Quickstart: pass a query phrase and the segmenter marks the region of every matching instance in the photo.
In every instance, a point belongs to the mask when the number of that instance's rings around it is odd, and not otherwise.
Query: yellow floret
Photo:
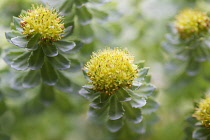
[[[61,35],[64,34],[64,29],[65,31],[63,20],[62,22],[62,18],[55,9],[49,9],[42,6],[44,5],[37,5],[36,8],[33,4],[32,7],[32,8],[21,14],[20,17],[22,20],[20,24],[23,29],[23,31],[22,33],[29,36],[32,35],[37,34],[37,33],[41,35],[41,39],[44,40],[48,39],[46,40],[56,41],[60,39],[61,39]]]
[[[197,119],[197,120],[201,121],[202,124],[207,127],[210,127],[210,97],[207,97],[207,98],[200,101],[198,107],[195,112],[194,115]]]
[[[127,88],[131,86],[132,82],[137,76],[137,65],[134,64],[134,56],[129,54],[128,51],[116,48],[114,49],[107,48],[107,49],[93,53],[89,62],[85,65],[85,69],[87,69],[87,73],[90,78],[95,90],[105,93],[110,94],[114,93],[117,90],[122,87]]]
[[[210,19],[205,12],[200,11],[191,9],[186,9],[182,11],[176,16],[176,19],[175,26],[179,33],[181,38],[187,38],[193,35],[197,35],[204,32],[208,31],[208,29],[210,25]]]

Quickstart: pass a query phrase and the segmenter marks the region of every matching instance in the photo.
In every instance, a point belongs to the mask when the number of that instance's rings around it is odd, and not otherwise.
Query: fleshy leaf
[[[120,102],[123,102],[131,100],[131,98],[128,92],[126,92],[128,91],[122,88],[118,90],[117,90],[115,94],[116,94],[117,97]]]
[[[101,103],[105,102],[109,99],[110,95],[105,93],[100,93],[100,102],[103,102]]]
[[[84,5],[84,4],[88,2],[88,0],[76,0],[75,3],[78,8],[79,8]]]
[[[21,32],[17,31],[13,31],[11,32],[6,32],[5,34],[7,41],[10,41],[8,42],[12,43],[11,39],[19,36],[24,36],[25,37]]]
[[[195,139],[200,139],[198,140],[203,139],[204,139],[208,137],[210,134],[210,130],[208,130],[208,129],[204,127],[202,127],[195,129],[193,132],[192,137]]]
[[[131,88],[132,90],[136,90],[140,88],[139,87],[143,84],[141,82],[137,81],[133,81],[132,84]]]
[[[13,15],[13,22],[15,26],[16,29],[21,30],[22,29],[20,25],[20,22],[23,20],[17,17],[14,17]]]
[[[147,101],[146,105],[142,108],[142,110],[143,112],[149,114],[147,113],[151,113],[155,111],[156,111],[159,106],[159,104],[151,98],[148,98]]]
[[[125,116],[126,114],[127,119],[135,123],[140,123],[141,122],[143,117],[141,111],[141,109],[137,108],[133,108],[130,104],[129,102],[125,102],[123,103],[125,111]]]
[[[137,123],[127,122],[129,123],[127,123],[130,129],[139,134],[142,134],[146,132],[146,130],[145,126],[143,122]]]
[[[92,16],[88,10],[85,6],[81,6],[83,7],[77,9],[77,16],[80,24],[85,25],[89,23],[90,23],[91,19],[92,21]]]
[[[138,69],[142,69],[144,66],[145,61],[140,61],[137,63],[136,64],[138,67]]]
[[[133,98],[132,99],[130,102],[132,107],[134,108],[138,108],[142,107],[146,105],[146,100],[143,98],[135,96],[137,97]]]
[[[139,89],[134,91],[134,92],[138,94],[138,96],[149,96],[154,92],[155,88],[152,84],[142,84]]]
[[[63,38],[67,37],[71,35],[73,31],[73,26],[69,26],[65,29],[65,33],[63,34]]]
[[[11,65],[12,61],[13,63],[13,59],[14,59],[21,55],[22,53],[23,55],[23,50],[10,50],[6,51],[3,55],[3,58],[6,63],[10,65]]]
[[[38,49],[32,52],[32,54],[29,59],[29,68],[33,70],[37,70],[41,68],[43,66],[44,60],[44,55],[43,51],[41,47],[38,48]]]
[[[59,54],[56,56],[52,57],[48,57],[49,62],[51,63],[54,68],[61,70],[65,69],[70,68],[70,61],[63,56],[64,55]]]
[[[108,103],[104,105],[103,108],[99,109],[95,109],[91,107],[89,108],[88,115],[90,118],[91,119],[95,121],[99,120],[100,124],[101,123],[107,119],[108,117]]]
[[[93,31],[89,24],[85,25],[84,26],[82,25],[78,25],[78,31],[79,29],[78,34],[78,35],[83,43],[88,43],[92,42],[93,38]]]
[[[39,84],[40,80],[40,72],[38,71],[30,70],[24,78],[23,81],[23,87],[26,88],[30,88],[34,87]]]
[[[55,70],[51,65],[51,64],[48,63],[50,62],[45,62],[41,69],[41,75],[42,79],[46,84],[51,85],[55,85],[58,79],[57,74]]]
[[[97,21],[102,22],[106,21],[108,18],[108,14],[102,11],[94,9],[91,9],[91,11],[94,16],[94,19],[95,17]]]
[[[26,70],[28,67],[28,60],[31,53],[32,52],[26,52],[24,53],[16,58],[15,58],[11,64],[11,67],[16,69],[17,70]]]
[[[19,36],[12,38],[11,41],[13,44],[19,47],[26,47],[27,43],[28,45],[29,40],[24,36]]]
[[[139,70],[137,80],[141,80],[144,79],[144,78],[147,74],[149,70],[149,68],[147,67],[145,67]]]
[[[76,45],[73,41],[58,41],[53,43],[57,46],[58,50],[59,49],[64,52],[68,51],[73,49]]]
[[[38,42],[40,38],[40,36],[41,35],[37,34],[32,37],[30,39],[27,45],[27,49],[33,51],[37,49],[38,47]]]
[[[116,132],[121,129],[123,125],[123,121],[121,117],[120,119],[114,120],[109,120],[107,121],[107,125],[106,125],[108,129],[112,132]]]
[[[59,76],[58,80],[56,84],[56,87],[61,90],[67,92],[71,92],[72,91],[71,82],[67,77],[60,72],[58,72],[58,76]]]
[[[98,97],[90,103],[90,107],[94,108],[95,109],[101,109],[104,105],[106,103],[101,103],[100,100],[100,96]]]
[[[85,78],[89,81],[90,81],[90,79],[88,75],[87,74],[87,69],[84,69],[83,67],[82,71],[84,75]]]
[[[98,92],[90,92],[88,91],[84,88],[82,88],[79,92],[79,94],[86,98],[87,100],[92,101],[100,95],[100,93]]]
[[[42,47],[43,51],[46,56],[53,57],[57,55],[58,55],[58,51],[56,46],[52,44],[44,44],[46,45],[42,45]]]
[[[110,102],[109,117],[110,120],[116,120],[122,117],[124,113],[124,110],[121,102],[118,101],[120,100],[118,100],[116,95],[114,93],[111,97]]]

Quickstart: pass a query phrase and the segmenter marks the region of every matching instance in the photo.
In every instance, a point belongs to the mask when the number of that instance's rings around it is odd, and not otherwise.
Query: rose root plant
[[[192,132],[188,134],[187,135],[192,138],[198,140],[206,140],[210,138],[210,106],[210,98],[208,94],[204,99],[200,100],[199,102],[195,104],[195,110],[191,118],[189,119],[192,121],[188,121],[189,125],[191,125],[191,128]]]
[[[172,64],[176,61],[182,62],[177,67],[179,70],[182,64],[184,71],[187,75],[192,76],[196,75],[199,71],[204,63],[202,62],[209,61],[210,59],[210,42],[209,33],[210,19],[207,14],[207,13],[197,10],[193,9],[183,9],[176,17],[176,21],[172,24],[171,25],[171,32],[166,35],[166,40],[167,41],[163,42],[163,47],[165,51],[169,54],[170,54],[171,64]]]
[[[63,70],[66,70],[70,68],[70,61],[66,55],[76,46],[75,42],[64,40],[72,33],[72,26],[66,26],[64,23],[64,18],[60,15],[56,9],[41,5],[32,5],[32,7],[26,11],[22,11],[19,17],[13,17],[12,31],[5,34],[8,41],[18,47],[16,50],[12,48],[5,51],[4,60],[13,68],[17,70],[26,71],[15,80],[25,88],[31,88],[37,86],[42,80],[45,84],[42,86],[47,86],[49,89],[55,86],[59,89],[66,91],[71,91],[71,83],[69,79],[64,75]]]
[[[149,109],[154,111],[157,109],[158,105],[151,96],[155,89],[153,85],[149,83],[150,76],[146,75],[149,69],[148,67],[143,67],[143,63],[134,64],[134,56],[130,54],[125,50],[117,48],[113,49],[108,48],[103,50],[93,53],[89,62],[88,61],[83,70],[85,76],[89,82],[89,84],[84,86],[78,93],[90,101],[89,118],[101,122],[105,122],[107,127],[111,132],[115,132],[122,128],[125,123],[133,128],[138,127],[142,125],[143,114],[147,112]]]

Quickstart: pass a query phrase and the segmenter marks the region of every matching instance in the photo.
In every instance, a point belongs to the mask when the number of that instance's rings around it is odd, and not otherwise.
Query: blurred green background
[[[145,60],[145,66],[150,67],[149,73],[152,75],[152,83],[157,87],[158,91],[156,98],[160,106],[157,112],[159,119],[150,129],[150,133],[140,138],[142,140],[181,140],[185,138],[186,117],[191,115],[193,108],[193,104],[208,91],[208,85],[210,84],[199,75],[195,76],[181,84],[174,83],[174,75],[176,76],[177,72],[172,70],[167,72],[165,65],[168,60],[168,55],[164,53],[160,43],[165,40],[165,36],[168,31],[169,24],[174,21],[175,16],[179,10],[190,7],[194,7],[210,13],[210,2],[203,0],[112,0],[102,5],[91,5],[88,7],[95,6],[108,13],[108,19],[102,23],[95,20],[91,21],[90,25],[93,30],[93,40],[89,43],[85,43],[81,50],[69,56],[80,60],[82,65],[90,58],[91,52],[108,46],[113,47],[120,47],[128,49],[135,57],[136,61],[141,60]],[[43,105],[37,98],[38,87],[33,89],[20,89],[14,85],[12,81],[17,74],[22,72],[16,71],[9,67],[3,60],[4,50],[14,46],[10,45],[5,38],[5,32],[10,30],[10,25],[13,16],[18,16],[22,9],[26,10],[30,8],[33,3],[41,3],[41,1],[31,0],[1,0],[0,3],[0,39],[0,50],[1,54],[0,61],[0,90],[1,94],[0,98],[5,102],[7,109],[0,117],[0,132],[1,140],[10,140],[6,135],[10,135],[12,140],[109,140],[114,139],[114,135],[107,131],[103,125],[96,125],[89,121],[87,117],[88,106],[88,102],[82,97],[78,95],[79,88],[87,82],[83,76],[80,67],[75,67],[68,74],[69,78],[74,81],[73,85],[74,89],[74,93],[66,93],[56,90],[56,101],[49,105]],[[53,0],[47,2],[50,6]]]

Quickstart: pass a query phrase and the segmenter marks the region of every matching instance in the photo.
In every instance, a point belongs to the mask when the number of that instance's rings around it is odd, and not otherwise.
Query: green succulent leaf
[[[23,80],[23,87],[26,88],[30,88],[34,87],[39,84],[40,80],[40,72],[38,71],[30,70],[26,75]]]
[[[46,45],[42,45],[42,48],[45,55],[49,57],[53,57],[58,55],[58,51],[56,46],[52,44],[44,44]]]
[[[122,88],[118,90],[117,90],[115,94],[116,94],[117,97],[120,102],[125,102],[131,100],[131,97],[126,89]]]
[[[58,78],[57,74],[55,70],[49,62],[45,62],[41,69],[41,75],[42,79],[46,84],[51,85],[55,85],[58,79]]]
[[[55,99],[55,92],[53,86],[45,85],[47,84],[42,84],[40,92],[40,97],[43,103],[43,104],[48,105],[52,103]]]
[[[49,62],[51,63],[54,68],[61,70],[65,69],[70,68],[70,61],[62,55],[61,54],[57,54],[59,55],[52,57],[48,57]]]
[[[135,90],[139,89],[139,87],[143,84],[141,82],[137,81],[133,81],[132,83],[131,90]]]
[[[116,132],[121,129],[123,125],[123,121],[121,117],[120,119],[114,120],[108,120],[106,124],[107,128],[112,132]]]
[[[72,91],[71,82],[65,75],[60,72],[58,72],[58,78],[59,76],[57,83],[56,82],[56,87],[61,90],[67,92],[71,92]]]
[[[90,79],[88,75],[87,74],[87,69],[84,69],[83,67],[82,71],[85,78],[89,81],[90,81]]]
[[[100,102],[103,103],[107,101],[109,99],[110,95],[105,93],[100,93]]]
[[[110,101],[109,115],[109,119],[112,120],[116,120],[120,118],[124,115],[124,109],[121,102],[120,103],[116,95],[114,94],[109,98],[111,98]]]
[[[141,109],[137,108],[133,108],[129,102],[124,102],[123,104],[124,106],[126,118],[130,121],[134,122],[135,123],[140,123],[141,122],[143,118],[142,114]]]
[[[13,82],[12,80],[12,84],[11,87],[15,89],[23,89],[22,85],[23,83],[23,79],[24,75],[22,74],[21,74],[14,78]]]
[[[193,76],[197,74],[200,68],[200,66],[199,68],[200,63],[192,60],[189,62],[188,68],[187,66],[187,71],[186,71],[189,76]]]
[[[152,84],[142,84],[138,90],[135,90],[134,94],[135,93],[139,96],[149,96],[154,92],[155,88]]]
[[[92,16],[86,7],[87,6],[82,6],[82,7],[77,9],[77,16],[80,24],[85,25],[89,23],[90,23],[91,19],[92,21]]]
[[[95,109],[101,109],[105,104],[106,103],[101,103],[100,100],[101,102],[100,97],[101,96],[98,97],[95,99],[90,103],[90,107],[94,108]]]
[[[78,35],[82,42],[87,43],[88,43],[92,42],[93,38],[93,31],[89,24],[85,25],[78,25],[78,31],[79,29],[78,34]]]
[[[72,33],[73,31],[73,26],[69,26],[65,29],[65,33],[63,34],[63,38],[69,37]]]
[[[13,22],[15,26],[15,27],[17,30],[21,30],[22,29],[20,25],[20,22],[23,20],[17,17],[14,17],[13,15]]]
[[[147,101],[146,105],[142,108],[142,110],[143,112],[149,114],[147,113],[151,113],[155,111],[156,111],[159,106],[159,104],[151,98],[148,98]]]
[[[88,0],[76,0],[75,3],[78,8],[79,8],[88,2]]]
[[[73,41],[58,41],[53,43],[57,46],[58,49],[64,52],[72,50],[76,45]]]
[[[31,37],[27,45],[27,49],[31,51],[33,51],[37,49],[39,45],[38,44],[39,38],[40,40],[40,35],[39,34],[35,34],[35,35]]]
[[[3,53],[3,58],[6,63],[10,65],[11,65],[12,61],[13,63],[13,59],[14,59],[21,55],[22,53],[23,55],[23,50],[7,50],[9,51],[5,51],[4,55]]]
[[[139,108],[145,106],[147,102],[146,101],[144,98],[138,97],[134,97],[136,98],[132,98],[132,101],[131,99],[130,103],[133,108]]]
[[[8,42],[12,43],[11,39],[19,36],[24,36],[25,37],[21,32],[17,31],[13,31],[11,32],[6,32],[5,34],[7,41],[10,41]]]
[[[139,67],[137,68],[140,69],[144,68],[144,65],[145,61],[140,61],[137,63],[135,64]]]
[[[97,21],[102,22],[106,21],[108,18],[108,14],[102,11],[94,9],[91,9],[92,15],[93,13],[94,19],[95,17]]]
[[[98,92],[90,92],[84,88],[82,88],[79,92],[79,94],[87,99],[87,100],[92,101],[100,95],[100,93]]]
[[[13,44],[17,46],[23,48],[24,46],[25,48],[28,43],[30,41],[24,36],[19,36],[12,38],[11,41]]]
[[[105,105],[100,109],[95,109],[91,107],[89,108],[88,115],[90,118],[91,119],[94,121],[100,120],[98,121],[101,122],[101,123],[108,118],[108,102],[107,104],[103,104]]]
[[[139,70],[137,80],[143,80],[147,74],[149,70],[149,67],[145,67]]]
[[[44,55],[43,51],[41,47],[38,48],[38,49],[32,52],[32,54],[29,59],[29,68],[32,70],[37,70],[41,68],[43,66],[44,62]]]
[[[200,127],[196,129],[193,131],[192,137],[195,139],[200,139],[198,140],[203,139],[207,138],[210,134],[210,130],[208,130],[208,129],[204,127]]]
[[[28,60],[31,53],[32,52],[26,52],[24,53],[13,60],[12,64],[11,62],[11,67],[17,70],[26,70],[28,67]]]
[[[139,134],[142,134],[146,132],[145,124],[143,122],[137,123],[127,122],[129,128],[133,131]]]

